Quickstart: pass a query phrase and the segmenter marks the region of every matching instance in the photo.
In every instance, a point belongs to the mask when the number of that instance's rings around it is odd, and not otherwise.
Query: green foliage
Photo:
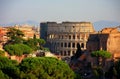
[[[18,74],[19,72],[17,72],[17,68],[18,70],[19,71],[19,70],[16,66],[19,64],[15,61],[13,61],[5,57],[0,57],[0,79],[13,79],[11,78],[16,79],[18,77],[16,76],[20,74]],[[16,62],[16,63],[15,64],[15,62]]]
[[[44,51],[50,51],[49,48],[44,48]]]
[[[9,44],[4,47],[5,51],[6,51],[11,55],[15,55],[20,56],[24,54],[28,54],[32,52],[32,49],[28,46],[24,44],[12,44],[14,45]]]
[[[93,72],[94,78],[92,79],[101,79],[100,76],[101,78],[104,74],[103,71],[101,67],[95,67],[94,69],[93,67]]]
[[[54,58],[50,58],[42,57],[40,58],[28,58],[24,59],[20,65],[20,69],[24,74],[23,73],[22,78],[26,78],[33,79],[31,78],[38,79],[74,79],[75,75],[74,73],[65,62],[58,60]]]
[[[9,77],[0,70],[0,79],[9,79]]]
[[[42,39],[36,39],[36,37],[32,38],[34,39],[29,39],[25,42],[23,43],[29,46],[30,48],[31,46],[33,50],[43,49],[43,46],[41,46],[45,44],[45,41]]]
[[[116,75],[118,79],[120,78],[120,61],[119,59],[116,63],[115,61],[115,65]]]
[[[18,43],[22,43],[23,41],[22,37],[24,36],[23,32],[18,29],[13,28],[9,28],[7,34],[7,36],[11,39],[7,42],[10,43],[14,44]]]
[[[81,75],[79,73],[75,73],[75,78],[73,79],[82,79]]]
[[[23,43],[27,45],[30,47],[34,50],[37,50],[37,40],[31,39],[29,39],[25,42]]]
[[[40,45],[44,45],[46,43],[44,39],[37,39],[37,40]]]
[[[7,34],[8,37],[17,36],[24,36],[23,32],[18,29],[13,28],[9,28]]]
[[[0,57],[0,69],[6,68],[6,67],[11,65],[12,63],[8,58],[4,57]]]
[[[111,56],[111,54],[109,52],[102,50],[98,51],[93,51],[91,54],[92,57],[97,57],[110,58]]]
[[[95,79],[98,79],[99,77],[99,72],[98,74],[97,70],[93,70],[93,72]]]
[[[20,64],[16,63],[16,61],[13,61],[5,57],[0,57],[0,79],[81,79],[80,75],[79,74],[75,75],[75,73],[69,68],[68,64],[67,64],[64,62],[54,58],[41,57],[27,58],[23,60]]]
[[[105,62],[106,58],[110,58],[111,57],[111,53],[108,52],[103,50],[98,50],[100,51],[93,51],[91,54],[92,57],[96,57],[98,59],[96,60],[97,62],[96,61],[97,65],[102,66],[106,65],[105,64]]]
[[[5,52],[1,50],[0,51],[0,56],[4,56],[5,54]]]

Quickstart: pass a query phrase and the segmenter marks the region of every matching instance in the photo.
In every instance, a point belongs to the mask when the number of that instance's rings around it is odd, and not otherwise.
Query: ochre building
[[[106,50],[110,52],[111,53],[114,60],[120,59],[120,29],[119,31],[120,27],[119,25],[118,27],[111,28],[113,27],[109,28],[106,28],[102,29],[102,31],[96,34],[91,34],[87,43],[87,50],[90,52],[98,50]]]
[[[24,34],[25,36],[22,38],[26,39],[33,38],[35,34],[36,36],[36,38],[40,38],[40,34],[39,29],[40,28],[29,25],[26,24],[22,25],[18,25],[12,26],[15,28],[21,30]]]
[[[41,34],[41,38],[45,39],[47,42],[47,47],[49,47],[52,52],[58,54],[62,56],[71,56],[76,53],[77,48],[77,44],[78,42],[81,46],[82,50],[86,50],[86,43],[88,39],[89,35],[90,34],[95,32],[94,28],[93,27],[92,23],[88,22],[64,22],[60,23],[52,22],[45,22],[40,24],[41,28],[40,27],[41,31],[40,30]]]
[[[0,27],[0,50],[3,50],[3,45],[8,39],[7,35],[6,37],[7,28]]]
[[[2,27],[1,25],[0,30],[0,50],[3,50],[3,46],[8,40],[9,39],[6,34],[8,32],[8,28],[14,27],[15,28],[21,30],[24,34],[26,36],[22,37],[27,40],[27,39],[35,37],[33,36],[36,35],[36,38],[40,38],[40,34],[39,29],[38,27],[34,27],[29,25],[14,25],[16,26],[12,26]]]

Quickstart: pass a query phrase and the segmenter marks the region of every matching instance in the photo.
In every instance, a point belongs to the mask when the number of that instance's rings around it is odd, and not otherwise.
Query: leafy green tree
[[[49,48],[45,48],[42,50],[46,51],[50,51]]]
[[[9,59],[6,57],[0,57],[0,79],[14,79],[18,78],[20,71],[19,73],[19,68],[16,66],[18,65],[17,61],[13,60],[15,61]]]
[[[9,77],[0,70],[0,79],[9,79]]]
[[[31,38],[29,39],[25,42],[23,43],[26,44],[31,47],[32,47],[33,50],[44,49],[43,45],[45,44],[45,40],[41,39],[38,39],[34,37],[33,39]]]
[[[0,56],[5,56],[5,52],[2,50],[0,50]]]
[[[102,68],[103,67],[99,67],[97,66],[92,69],[93,71],[93,76],[94,74],[93,79],[103,79],[104,75]]]
[[[38,58],[27,58],[22,61],[20,65],[20,69],[22,73],[23,72],[21,76],[21,78],[34,79],[73,79],[75,78],[75,74],[74,73],[65,62],[59,60],[54,58],[40,57],[36,57]]]
[[[64,62],[60,60],[54,58],[40,57],[28,58],[24,59],[19,65],[14,59],[14,61],[9,59],[5,57],[0,57],[0,78],[5,79],[79,79],[77,78],[81,79],[80,76],[81,75],[75,75],[75,73],[69,68],[68,64],[67,64]]]
[[[15,55],[20,56],[24,54],[28,54],[32,52],[32,49],[28,46],[24,44],[12,44],[14,45],[9,44],[4,47],[5,51],[6,51],[11,55]]]
[[[17,43],[22,43],[23,42],[23,38],[22,37],[24,36],[23,32],[18,29],[13,28],[9,28],[7,34],[7,36],[11,39],[9,39],[8,43],[16,44]]]
[[[44,45],[46,43],[44,39],[37,39],[37,40],[40,45]]]
[[[39,45],[40,49],[44,50],[42,49],[44,49],[43,45],[46,43],[44,39],[37,39],[37,41]],[[49,50],[49,49],[48,48],[48,50]]]
[[[106,58],[110,58],[111,57],[111,53],[108,52],[103,50],[98,50],[100,51],[93,51],[91,54],[92,57],[97,57],[97,65],[101,65],[103,63],[104,65],[104,62],[101,62],[104,60],[105,61]],[[101,59],[102,61],[100,61]]]
[[[33,50],[37,50],[38,49],[37,44],[37,40],[31,38],[24,42],[24,44],[25,44],[32,48]]]
[[[9,66],[18,65],[18,62],[14,60],[11,60],[6,57],[0,57],[0,69],[1,69],[5,68]]]

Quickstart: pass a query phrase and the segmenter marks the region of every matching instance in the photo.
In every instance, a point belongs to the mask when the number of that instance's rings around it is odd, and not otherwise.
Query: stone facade
[[[64,22],[60,23],[52,22],[47,22],[45,23],[41,23],[41,34],[41,38],[45,39],[47,41],[47,45],[53,53],[60,54],[58,55],[65,56],[72,56],[74,53],[75,55],[75,53],[77,49],[77,44],[78,42],[81,46],[81,49],[84,50],[86,50],[86,43],[89,36],[89,34],[93,33],[95,32],[93,27],[92,23],[88,22]],[[42,34],[43,31],[44,34]]]
[[[88,40],[87,45],[87,50],[90,52],[98,50],[106,50],[110,52],[112,54],[113,58],[113,59],[117,60],[115,59],[120,59],[120,33],[119,29],[120,27],[116,27],[114,28],[105,28],[100,32],[96,34],[91,34]]]

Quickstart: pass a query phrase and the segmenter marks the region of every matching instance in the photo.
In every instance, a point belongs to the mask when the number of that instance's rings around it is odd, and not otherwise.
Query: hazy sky
[[[93,22],[101,20],[105,20],[114,21],[120,22],[120,0],[0,0],[0,24],[6,24],[14,22],[21,22],[29,20],[38,21],[36,22],[51,21],[55,21],[59,22],[64,21],[88,21]]]

